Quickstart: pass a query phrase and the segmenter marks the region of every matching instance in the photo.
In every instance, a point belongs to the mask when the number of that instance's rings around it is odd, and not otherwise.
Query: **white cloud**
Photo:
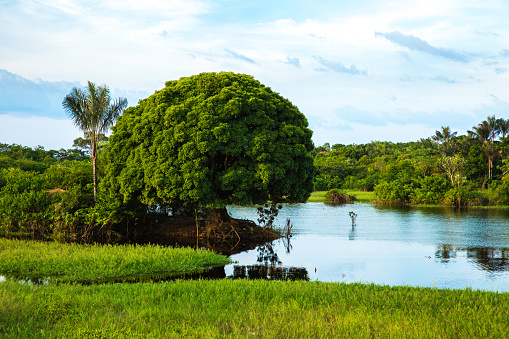
[[[500,0],[478,2],[455,0],[396,0],[345,2],[325,0],[318,5],[302,1],[261,3],[256,5],[230,1],[168,0],[111,0],[99,1],[71,0],[14,0],[0,2],[0,67],[28,79],[40,78],[50,82],[87,82],[106,83],[113,89],[117,88],[147,95],[164,86],[165,81],[203,72],[230,71],[249,74],[289,99],[313,122],[321,121],[340,130],[352,129],[352,134],[342,134],[353,137],[363,120],[344,122],[335,113],[343,107],[351,107],[358,112],[365,112],[365,119],[397,116],[414,130],[414,139],[427,136],[430,121],[422,122],[425,116],[433,117],[438,127],[452,121],[440,112],[455,112],[475,117],[491,114],[491,94],[509,103],[509,94],[506,89],[509,78],[509,48],[506,42],[509,32],[506,15],[509,4]],[[30,95],[26,102],[37,102],[35,95]],[[59,95],[46,97],[58,103]],[[315,137],[334,136],[315,132]],[[451,62],[466,57],[469,62]],[[422,134],[417,133],[419,126],[424,126]],[[387,124],[396,123],[387,117]],[[365,120],[366,127],[374,121]],[[384,38],[375,36],[380,31]]]

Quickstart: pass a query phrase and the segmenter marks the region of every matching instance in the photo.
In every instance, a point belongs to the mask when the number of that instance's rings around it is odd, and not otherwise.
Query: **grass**
[[[178,281],[159,283],[114,284],[88,286],[63,284],[46,286],[21,284],[13,282],[0,283],[0,336],[8,338],[205,338],[318,338],[347,337],[407,337],[418,338],[509,337],[509,318],[506,313],[509,302],[509,294],[468,290],[451,290],[338,283],[235,280],[223,280],[210,281]]]
[[[364,203],[369,203],[375,200],[375,197],[374,192],[361,191],[349,190],[344,190],[345,193],[349,195],[353,195],[357,198],[355,202]],[[310,198],[306,201],[309,202],[324,202],[324,198],[327,191],[314,191],[316,192],[312,192]]]
[[[136,280],[142,277],[161,277],[184,273],[195,272],[208,267],[225,265],[230,262],[229,258],[203,250],[196,251],[190,248],[171,248],[154,245],[87,245],[29,241],[11,240],[0,238],[0,273],[5,275],[33,280],[41,279],[59,283],[66,282],[89,283]]]

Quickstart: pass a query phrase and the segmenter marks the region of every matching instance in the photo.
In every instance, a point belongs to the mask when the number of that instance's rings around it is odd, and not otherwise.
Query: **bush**
[[[38,233],[43,232],[50,227],[50,219],[48,214],[49,208],[53,202],[52,196],[46,192],[47,186],[42,175],[35,172],[26,172],[18,168],[2,169],[2,176],[5,181],[5,185],[0,190],[0,228],[5,232],[13,232]]]
[[[443,201],[445,196],[446,192],[451,189],[451,184],[443,175],[437,176],[434,175],[421,178],[417,181],[421,188],[416,188],[411,196],[413,203],[428,204],[437,204]]]
[[[483,206],[489,203],[488,199],[484,197],[480,194],[465,187],[459,188],[453,188],[448,191],[445,195],[443,203],[450,206],[460,207]]]
[[[412,184],[406,184],[402,181],[398,180],[392,181],[384,181],[379,184],[375,186],[374,191],[376,196],[379,200],[379,202],[386,204],[407,204],[410,200],[410,196],[414,190]]]
[[[55,165],[42,174],[24,171],[18,168],[5,169],[0,171],[0,233],[22,232],[26,234],[64,236],[70,235],[79,236],[89,235],[100,226],[97,221],[93,198],[92,187],[88,163],[72,163]]]
[[[350,195],[349,195],[342,191],[338,189],[330,189],[325,195],[324,199],[324,203],[332,205],[337,205],[351,203],[355,201],[357,197]]]

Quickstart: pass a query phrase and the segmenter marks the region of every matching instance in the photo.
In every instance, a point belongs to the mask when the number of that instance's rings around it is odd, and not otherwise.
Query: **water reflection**
[[[258,264],[252,265],[233,265],[233,274],[228,277],[234,279],[241,278],[275,280],[309,280],[307,269],[303,267],[285,267],[274,249],[272,241],[260,246],[256,249],[258,253],[256,260]],[[281,239],[284,244],[285,251],[288,255],[291,252],[290,235]]]
[[[455,247],[451,245],[441,245],[435,253],[435,258],[439,258],[442,263],[449,263],[451,259],[455,259],[459,256],[464,256],[471,262],[476,265],[478,269],[492,273],[503,272],[509,272],[509,248],[484,247],[478,248],[477,247],[469,248],[465,248]]]
[[[472,249],[467,249],[467,257],[474,260],[478,267],[491,273],[505,272],[509,272],[509,249],[487,248],[476,248]]]
[[[355,224],[354,226],[353,224],[349,233],[348,238],[351,241],[356,240]]]
[[[252,265],[244,266],[234,265],[233,270],[233,275],[229,277],[234,279],[243,278],[255,279],[274,280],[304,280],[309,281],[309,276],[307,270],[303,267],[279,267],[271,265],[270,266],[264,265]]]
[[[435,253],[435,258],[439,258],[442,263],[448,263],[452,258],[456,258],[457,256],[457,250],[451,245],[443,244],[445,245],[440,246]]]
[[[509,291],[509,209],[478,209],[462,210],[438,207],[402,207],[376,206],[369,204],[351,204],[347,206],[329,206],[319,203],[284,205],[274,224],[282,228],[286,219],[291,218],[294,228],[290,246],[284,239],[274,242],[271,248],[257,249],[232,255],[232,260],[239,261],[238,265],[247,267],[260,264],[259,259],[260,251],[289,266],[306,268],[310,279],[322,281],[370,282],[382,284],[454,288],[495,289],[501,291]],[[231,206],[228,210],[233,217],[252,219],[256,216],[254,208]],[[226,266],[226,275],[235,275],[233,267]],[[357,216],[354,228],[349,213],[354,212]]]

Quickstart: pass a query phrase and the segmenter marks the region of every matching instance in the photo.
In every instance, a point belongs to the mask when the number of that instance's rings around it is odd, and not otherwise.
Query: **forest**
[[[509,163],[508,121],[491,116],[468,131],[468,135],[459,135],[448,127],[442,127],[433,135],[415,142],[399,143],[377,141],[359,145],[326,144],[316,147],[313,153],[315,166],[320,170],[314,181],[314,189],[323,191],[335,188],[374,191],[379,203],[394,204],[436,204],[460,207],[470,206],[507,204],[509,200]]]
[[[247,75],[224,72],[202,74],[167,82],[163,88],[129,109],[125,99],[111,100],[107,86],[89,82],[85,89],[74,88],[61,104],[75,125],[85,133],[75,140],[72,149],[46,150],[40,146],[33,148],[15,144],[0,144],[0,234],[26,233],[59,237],[86,238],[100,234],[107,237],[118,236],[134,231],[147,232],[146,227],[159,223],[158,229],[172,227],[193,237],[229,236],[240,241],[240,230],[248,230],[244,238],[251,239],[255,223],[228,216],[227,205],[265,205],[268,211],[275,210],[274,204],[306,202],[312,191],[342,190],[373,191],[379,204],[428,204],[461,207],[509,204],[509,121],[489,116],[465,135],[458,135],[449,127],[442,127],[432,136],[415,142],[397,143],[377,141],[361,145],[326,144],[314,147],[306,118],[291,102]],[[172,218],[183,220],[178,226]]]
[[[489,205],[507,205],[509,201],[509,143],[506,130],[500,127],[503,120],[489,117],[464,135],[457,135],[448,127],[443,127],[432,136],[415,142],[399,143],[376,141],[367,144],[333,145],[326,144],[316,147],[309,153],[313,158],[317,173],[314,179],[314,191],[344,189],[362,191],[374,191],[379,204],[435,204],[462,207]],[[98,224],[110,231],[114,230],[107,204],[94,204],[92,165],[90,158],[91,141],[86,137],[75,139],[73,149],[46,150],[41,146],[34,148],[13,144],[0,144],[0,223],[2,232],[42,233],[47,232],[64,236],[74,235],[87,236]],[[108,145],[108,138],[101,135],[98,151],[97,174],[100,181],[104,176],[106,165],[102,155],[104,147]]]

